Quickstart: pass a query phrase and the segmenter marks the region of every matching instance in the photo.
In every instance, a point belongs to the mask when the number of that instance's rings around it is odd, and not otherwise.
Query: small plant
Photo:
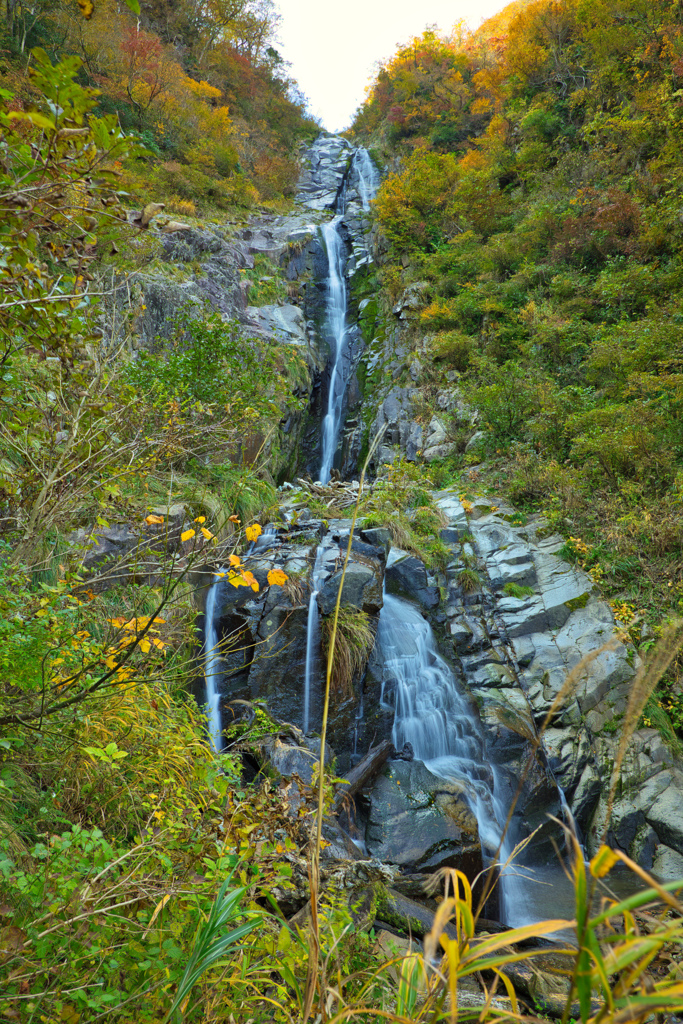
[[[443,520],[439,512],[431,507],[421,507],[416,510],[413,516],[412,523],[415,532],[423,536],[436,535],[443,525]]]
[[[532,587],[526,586],[522,586],[513,582],[508,582],[503,588],[503,592],[505,596],[521,599],[528,596],[532,596],[534,592]]]
[[[478,572],[474,569],[465,567],[458,573],[458,583],[464,594],[472,593],[480,588],[481,582]]]

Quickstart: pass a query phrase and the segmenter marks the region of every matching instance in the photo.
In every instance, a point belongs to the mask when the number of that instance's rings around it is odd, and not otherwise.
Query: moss
[[[578,609],[585,607],[590,597],[590,592],[587,592],[566,602],[565,601],[565,606],[572,612]]]

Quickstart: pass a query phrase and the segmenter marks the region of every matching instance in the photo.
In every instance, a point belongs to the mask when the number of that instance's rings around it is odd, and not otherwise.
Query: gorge
[[[334,698],[328,734],[342,775],[374,744],[390,737],[395,748],[387,767],[359,798],[353,827],[362,851],[402,870],[429,872],[445,865],[463,867],[470,875],[496,852],[506,829],[500,856],[504,863],[516,842],[534,838],[501,881],[500,919],[512,925],[547,917],[532,869],[561,889],[562,874],[551,844],[563,846],[560,821],[569,812],[591,856],[607,838],[660,877],[673,877],[683,866],[683,818],[679,809],[683,776],[655,729],[637,730],[607,836],[601,833],[619,730],[637,665],[589,575],[561,560],[562,538],[549,532],[542,518],[522,515],[502,500],[481,496],[468,500],[448,490],[432,494],[445,561],[431,567],[394,544],[389,528],[359,524],[342,593],[342,607],[367,617],[376,636],[367,669]],[[334,214],[319,227],[324,257],[310,225],[309,257],[321,275],[307,286],[304,307],[311,336],[325,339],[329,347],[318,410],[322,448],[309,444],[311,476],[334,508],[334,491],[325,489],[335,462],[347,479],[357,472],[356,422],[371,423],[370,438],[383,431],[376,467],[415,457],[417,445],[435,449],[446,440],[437,412],[461,402],[456,386],[440,395],[427,431],[411,417],[418,388],[393,385],[391,369],[407,350],[412,291],[394,306],[395,325],[365,346],[348,310],[355,274],[372,260],[372,241],[365,216],[374,183],[366,151],[353,151],[343,139],[322,135],[307,154],[300,199],[308,210]],[[312,738],[320,727],[322,670],[321,625],[333,609],[350,519],[311,516],[306,481],[281,488],[280,524],[272,523],[268,546],[247,561],[259,581],[275,568],[303,575],[304,587],[296,596],[242,596],[225,585],[208,617],[229,651],[231,635],[251,651],[240,676],[233,667],[221,700],[261,700],[272,713]],[[354,401],[352,428],[342,426],[359,368],[383,368],[384,384]],[[566,696],[556,700],[574,669],[579,674]]]

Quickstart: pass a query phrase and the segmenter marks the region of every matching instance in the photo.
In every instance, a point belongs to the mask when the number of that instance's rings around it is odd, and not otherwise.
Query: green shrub
[[[506,596],[521,599],[527,596],[532,596],[534,592],[532,587],[526,586],[522,586],[513,582],[508,582],[503,588],[503,594]]]

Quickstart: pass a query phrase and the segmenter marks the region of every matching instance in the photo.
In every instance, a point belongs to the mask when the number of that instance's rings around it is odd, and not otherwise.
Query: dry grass
[[[375,641],[375,635],[370,625],[369,616],[365,612],[341,606],[339,613],[331,679],[332,692],[338,699],[351,696],[353,692],[353,680],[363,672]],[[332,619],[327,617],[322,623],[322,641],[325,658],[328,657],[332,631]]]

